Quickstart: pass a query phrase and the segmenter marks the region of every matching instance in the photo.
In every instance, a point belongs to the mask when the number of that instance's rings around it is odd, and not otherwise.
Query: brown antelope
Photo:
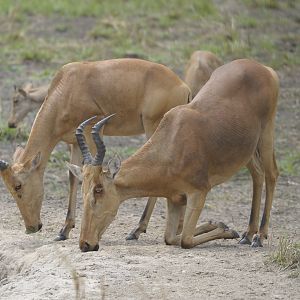
[[[184,80],[190,88],[192,92],[193,99],[199,91],[209,79],[213,71],[217,68],[223,64],[218,57],[212,53],[208,51],[196,51],[192,53],[192,54],[188,63],[186,67]]]
[[[8,189],[15,199],[25,222],[26,230],[29,234],[38,231],[41,227],[40,213],[43,197],[43,175],[50,155],[57,142],[62,141],[72,145],[71,152],[71,164],[81,165],[81,154],[74,135],[76,127],[85,119],[95,115],[100,117],[113,113],[118,113],[104,131],[103,135],[118,136],[134,135],[145,133],[147,138],[151,136],[165,113],[175,106],[188,103],[191,99],[190,90],[186,84],[168,68],[162,65],[138,59],[117,59],[97,62],[79,62],[67,64],[61,68],[54,78],[49,88],[48,95],[36,117],[25,149],[17,148],[13,158],[13,165],[0,160],[0,173]],[[69,171],[70,189],[68,211],[65,224],[55,240],[63,240],[67,238],[75,223],[76,192],[78,181]],[[155,199],[148,200],[154,205]]]
[[[159,196],[168,198],[168,212],[165,239],[167,245],[180,245],[184,248],[190,248],[210,240],[238,238],[238,234],[222,223],[210,222],[200,226],[196,226],[208,192],[215,186],[230,178],[244,165],[249,169],[253,182],[253,193],[251,214],[248,228],[239,243],[262,247],[262,239],[267,238],[273,195],[278,174],[274,152],[274,127],[279,83],[276,73],[271,69],[251,60],[241,58],[218,68],[190,104],[175,107],[166,114],[154,134],[135,154],[123,162],[117,172],[101,167],[106,149],[97,133],[110,116],[97,123],[91,131],[98,151],[93,159],[80,132],[86,123],[82,124],[77,130],[78,141],[84,157],[82,194],[84,201],[84,212],[81,226],[80,247],[82,251],[98,250],[100,238],[115,216],[121,203],[128,198],[149,196],[154,198]],[[264,180],[266,184],[266,199],[260,227],[258,228],[261,197]],[[183,228],[181,234],[176,234],[181,213],[185,209]],[[114,121],[115,115],[107,124]]]
[[[19,88],[15,86],[15,91],[14,95],[12,99],[11,108],[11,114],[8,120],[8,126],[11,128],[16,128],[20,122],[24,119],[29,112],[36,111],[40,108],[47,94],[48,89],[50,85],[47,85],[35,88],[32,87],[32,84],[29,83]]]

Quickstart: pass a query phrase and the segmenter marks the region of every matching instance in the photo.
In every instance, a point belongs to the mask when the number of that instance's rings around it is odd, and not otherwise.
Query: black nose
[[[81,251],[84,252],[93,251],[97,251],[99,250],[99,246],[97,243],[97,245],[93,247],[86,242],[84,242],[81,247]]]
[[[8,125],[9,128],[16,128],[16,124],[14,123],[9,122]]]

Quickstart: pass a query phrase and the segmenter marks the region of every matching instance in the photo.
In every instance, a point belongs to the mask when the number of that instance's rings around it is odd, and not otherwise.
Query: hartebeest
[[[180,245],[184,248],[189,248],[211,240],[223,238],[235,238],[239,235],[222,223],[208,223],[196,227],[207,194],[211,188],[225,181],[233,175],[243,166],[247,166],[253,179],[253,198],[249,226],[240,243],[255,246],[262,246],[262,239],[267,238],[270,214],[275,186],[278,174],[274,152],[274,126],[279,84],[277,74],[271,69],[249,59],[240,59],[227,64],[214,71],[210,79],[197,95],[191,103],[174,108],[166,114],[152,137],[132,156],[123,162],[116,173],[102,167],[106,147],[97,133],[110,116],[93,126],[92,133],[98,151],[96,157],[92,158],[81,134],[84,123],[77,130],[78,141],[84,157],[82,194],[84,199],[84,211],[81,228],[80,247],[82,251],[97,250],[100,237],[116,215],[121,202],[129,198],[146,196],[155,197],[159,196],[168,198],[168,214],[165,235],[165,242],[170,245]],[[266,184],[266,200],[260,227],[258,229],[260,203],[264,180]],[[185,207],[185,213],[182,234],[176,234],[181,213]],[[107,124],[113,123],[114,115]]]
[[[28,83],[20,87],[22,88],[14,86],[15,92],[12,98],[11,105],[11,114],[8,120],[8,126],[11,128],[16,128],[20,122],[24,119],[29,112],[37,111],[42,104],[47,94],[48,89],[50,85],[46,85],[34,88],[33,89],[32,84]]]
[[[43,186],[43,177],[48,159],[55,145],[60,141],[72,144],[71,163],[81,166],[81,154],[74,135],[75,130],[79,123],[89,117],[96,115],[100,117],[113,113],[118,113],[105,129],[103,134],[113,136],[124,136],[145,133],[147,138],[151,136],[165,113],[175,106],[188,103],[191,98],[191,93],[188,87],[178,76],[165,66],[143,60],[133,59],[118,59],[96,62],[75,62],[63,66],[54,78],[49,88],[48,95],[36,117],[25,149],[19,148],[15,152],[12,165],[0,160],[0,173],[7,187],[15,199],[23,217],[27,233],[37,232],[41,227],[40,212],[44,193]],[[78,183],[77,179],[69,171],[70,189],[68,211],[65,224],[56,240],[63,240],[67,238],[75,223],[76,192]],[[155,204],[155,199],[151,198],[149,202]]]
[[[217,68],[222,65],[221,60],[215,55],[211,52],[207,51],[200,51],[200,50],[192,53],[191,57],[186,67],[184,80],[190,88],[192,92],[193,99],[199,91],[209,79],[213,71]]]

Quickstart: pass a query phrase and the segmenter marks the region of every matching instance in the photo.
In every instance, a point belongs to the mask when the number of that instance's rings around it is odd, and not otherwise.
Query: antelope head
[[[39,231],[42,226],[40,219],[40,214],[43,197],[43,176],[41,176],[38,170],[41,162],[41,154],[39,151],[36,155],[24,162],[19,162],[19,158],[23,155],[24,149],[18,146],[13,158],[13,164],[11,165],[0,159],[0,174],[6,186],[16,201],[18,207],[24,220],[26,229],[26,233],[33,233]]]
[[[110,115],[100,121],[92,127],[91,133],[96,146],[97,152],[93,158],[86,143],[83,133],[84,128],[95,116],[83,122],[76,130],[76,137],[83,156],[83,165],[82,169],[77,166],[68,164],[71,172],[82,180],[82,195],[84,203],[84,212],[81,225],[81,230],[79,246],[83,252],[92,251],[96,251],[100,248],[98,244],[102,234],[110,224],[117,213],[120,203],[120,198],[118,195],[114,182],[114,175],[118,172],[111,169],[103,169],[103,162],[106,150],[103,142],[99,134],[101,127],[114,115]]]
[[[32,110],[32,102],[29,97],[29,91],[32,87],[31,83],[26,85],[20,88],[14,86],[15,92],[12,98],[11,105],[11,114],[8,121],[8,126],[11,128],[15,128],[17,127],[19,122]]]

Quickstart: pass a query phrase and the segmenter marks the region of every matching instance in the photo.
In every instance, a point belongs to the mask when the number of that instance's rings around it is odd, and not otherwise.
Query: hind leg
[[[266,193],[266,197],[263,215],[262,218],[258,234],[253,237],[252,246],[255,247],[262,246],[262,240],[267,238],[270,219],[270,214],[272,206],[273,198],[276,184],[279,173],[277,167],[274,150],[274,139],[273,137],[274,127],[273,123],[270,122],[266,127],[262,135],[261,142],[261,160],[265,171]]]
[[[267,239],[270,219],[270,214],[272,206],[273,198],[276,184],[279,173],[277,167],[275,158],[275,154],[268,151],[264,154],[266,154],[264,162],[265,168],[266,195],[265,205],[261,222],[258,234],[253,237],[252,246],[255,247],[262,247],[262,240]]]
[[[252,177],[253,185],[253,189],[252,204],[250,218],[248,227],[247,231],[243,233],[242,238],[239,242],[239,244],[246,244],[251,245],[252,237],[258,232],[259,220],[259,215],[261,199],[262,192],[264,180],[264,171],[260,159],[259,155],[259,151],[256,151],[249,163],[248,162],[247,167]]]
[[[69,182],[70,188],[68,206],[68,210],[65,222],[65,224],[55,239],[55,241],[60,241],[68,239],[71,229],[75,227],[76,204],[76,200],[78,183],[78,179],[69,171]],[[71,145],[71,157],[70,161],[72,164],[81,165],[81,154],[78,144],[73,144],[75,145]]]

